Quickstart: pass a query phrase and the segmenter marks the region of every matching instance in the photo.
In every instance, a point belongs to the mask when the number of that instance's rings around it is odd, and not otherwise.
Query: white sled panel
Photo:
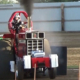
[[[56,54],[51,54],[50,56],[51,62],[51,66],[52,68],[57,67],[58,67],[58,55]]]
[[[32,56],[28,55],[23,57],[24,63],[24,69],[31,69],[31,57]]]

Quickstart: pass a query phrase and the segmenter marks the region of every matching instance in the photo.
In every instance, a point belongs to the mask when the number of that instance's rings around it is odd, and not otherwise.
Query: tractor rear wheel
[[[34,69],[31,69],[30,77],[33,78],[34,78]]]
[[[17,80],[23,80],[24,76],[23,69],[23,61],[19,60],[21,61],[18,61],[17,69],[18,71]]]
[[[51,68],[47,71],[49,71],[49,75],[50,79],[55,79],[56,77],[56,68]]]
[[[47,39],[44,39],[44,51],[46,56],[50,56],[48,55],[51,54],[51,50],[49,42]]]

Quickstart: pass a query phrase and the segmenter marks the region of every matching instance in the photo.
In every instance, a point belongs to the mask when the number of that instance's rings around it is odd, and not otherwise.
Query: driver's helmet
[[[21,19],[19,15],[17,15],[14,17],[14,21],[17,22],[21,21]]]

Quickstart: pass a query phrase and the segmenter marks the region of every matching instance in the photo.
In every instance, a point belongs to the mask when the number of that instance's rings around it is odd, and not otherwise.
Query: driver
[[[20,16],[18,15],[17,14],[14,18],[14,22],[12,23],[13,29],[17,30],[16,31],[16,33],[17,35],[19,31],[22,27],[22,24],[24,24],[24,22],[22,22]]]
[[[12,26],[12,28],[16,30],[16,46],[18,46],[18,34],[20,29],[22,29],[22,24],[24,24],[24,22],[22,22],[20,16],[18,15],[16,15],[13,20],[15,21],[13,22],[12,23],[13,28]]]

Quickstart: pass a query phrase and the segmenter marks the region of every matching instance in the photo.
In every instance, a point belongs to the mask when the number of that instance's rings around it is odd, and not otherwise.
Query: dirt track
[[[67,75],[59,76],[56,77],[56,79],[51,79],[47,76],[40,76],[37,78],[35,79],[38,80],[79,80],[78,75],[78,70],[68,70],[67,73]],[[26,80],[33,80],[33,78],[26,78],[28,79],[23,79]],[[11,80],[11,79],[10,78],[10,80]]]
[[[78,70],[68,70],[68,71],[67,75],[61,76],[57,76],[56,79],[53,80],[78,80]],[[45,76],[41,76],[36,79],[37,80],[42,80],[40,79],[45,80],[52,80],[50,79],[49,78],[48,76],[44,77]],[[26,80],[34,80],[29,78],[27,79],[23,79]]]

